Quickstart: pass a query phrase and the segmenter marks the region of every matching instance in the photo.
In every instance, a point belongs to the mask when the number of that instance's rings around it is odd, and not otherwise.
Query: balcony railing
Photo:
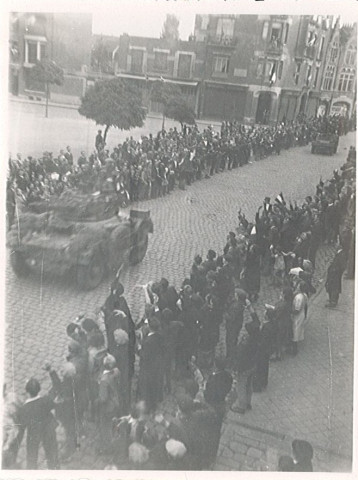
[[[276,54],[280,55],[283,51],[283,43],[278,39],[271,39],[268,44],[267,47],[267,53],[272,54]]]
[[[238,38],[236,37],[231,37],[227,36],[223,35],[225,36],[208,36],[207,41],[208,44],[215,45],[215,46],[219,45],[225,47],[235,47],[238,43]]]

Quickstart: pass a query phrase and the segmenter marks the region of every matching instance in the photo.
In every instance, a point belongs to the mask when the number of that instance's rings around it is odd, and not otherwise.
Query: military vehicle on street
[[[126,265],[134,265],[142,261],[147,251],[149,234],[153,232],[153,225],[149,211],[130,210],[129,215],[120,214],[113,196],[97,192],[93,194],[84,194],[68,189],[59,197],[54,198],[44,204],[38,204],[38,214],[33,211],[24,211],[19,217],[8,234],[7,243],[11,250],[11,264],[14,271],[18,276],[25,276],[32,272],[62,276],[67,275],[77,284],[78,288],[86,290],[94,289],[99,285],[106,274],[110,272],[117,273],[120,268]]]
[[[315,154],[316,153],[325,153],[329,155],[332,155],[337,152],[339,137],[335,134],[319,134],[316,139],[312,141],[311,148],[311,153]]]

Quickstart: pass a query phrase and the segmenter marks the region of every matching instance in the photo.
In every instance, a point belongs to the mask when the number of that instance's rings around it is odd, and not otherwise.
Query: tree
[[[30,76],[33,82],[38,84],[45,85],[46,97],[45,117],[48,118],[48,103],[50,95],[50,84],[62,85],[64,81],[64,74],[63,69],[58,66],[54,61],[48,59],[44,59],[44,60],[37,62],[31,70]]]
[[[161,36],[161,38],[166,40],[170,42],[174,42],[179,40],[179,21],[177,17],[175,15],[167,14],[166,18],[164,22],[162,31]]]
[[[180,123],[182,128],[184,123],[191,125],[195,124],[195,114],[194,110],[191,106],[183,96],[175,96],[170,99],[165,108],[165,113],[166,117],[170,118]]]
[[[95,121],[97,125],[101,125],[105,126],[104,137],[104,141],[106,141],[107,134],[110,127],[115,127],[124,130],[129,130],[132,128],[143,126],[146,115],[145,110],[142,106],[140,90],[134,85],[124,80],[118,78],[114,78],[109,80],[102,80],[97,82],[87,90],[85,95],[82,99],[81,105],[78,111],[82,115]]]
[[[172,83],[166,82],[162,80],[158,80],[153,83],[151,90],[151,100],[163,104],[163,113],[162,130],[164,130],[165,118],[166,114],[166,110],[171,100],[175,97],[181,96],[180,90],[178,86]]]

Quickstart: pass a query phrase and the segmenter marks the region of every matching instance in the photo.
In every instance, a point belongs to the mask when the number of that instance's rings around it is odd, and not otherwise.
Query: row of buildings
[[[149,99],[152,82],[160,78],[176,84],[194,107],[198,118],[214,120],[233,119],[248,123],[273,123],[284,120],[292,120],[300,113],[308,116],[338,113],[350,116],[356,113],[357,24],[341,26],[338,20],[332,16],[246,15],[196,15],[193,35],[186,41],[172,41],[156,38],[135,37],[124,34],[119,37],[92,36],[90,15],[76,14],[13,14],[9,47],[17,51],[16,57],[10,55],[10,89],[13,94],[41,98],[41,92],[32,91],[28,73],[32,65],[46,54],[65,69],[65,83],[51,92],[52,101],[77,102],[88,86],[98,79],[115,76],[128,79],[137,84],[142,91],[143,102],[150,112],[160,112],[162,107]]]

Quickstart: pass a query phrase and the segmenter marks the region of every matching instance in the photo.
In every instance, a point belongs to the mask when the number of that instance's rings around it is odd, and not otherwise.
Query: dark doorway
[[[259,94],[259,96],[256,114],[256,120],[255,118],[256,123],[263,124],[268,124],[270,119],[272,103],[272,97],[270,93],[271,92],[263,92]]]

